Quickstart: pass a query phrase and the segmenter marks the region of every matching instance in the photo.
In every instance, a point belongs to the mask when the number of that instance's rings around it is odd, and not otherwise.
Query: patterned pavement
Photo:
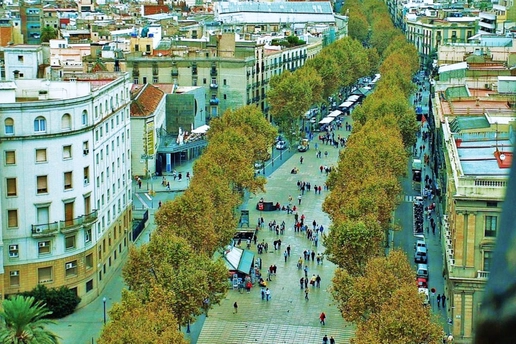
[[[306,233],[294,233],[294,215],[281,211],[261,212],[266,226],[258,232],[258,244],[264,240],[269,244],[269,251],[260,255],[257,254],[256,246],[252,245],[251,250],[256,253],[256,257],[262,258],[262,275],[266,276],[267,268],[274,263],[277,267],[277,274],[268,285],[271,291],[271,301],[261,300],[260,288],[255,285],[249,293],[231,289],[220,305],[214,307],[206,318],[197,342],[201,344],[226,343],[321,343],[324,335],[333,336],[337,344],[348,343],[354,332],[353,325],[346,323],[335,306],[328,290],[336,266],[325,259],[321,266],[314,261],[307,262],[309,278],[313,274],[321,276],[321,288],[309,286],[309,301],[304,300],[304,293],[299,284],[300,278],[305,274],[295,266],[304,249],[325,252],[320,239],[317,248],[306,237]],[[325,173],[321,173],[319,167],[336,165],[339,149],[318,143],[323,158],[316,158],[315,139],[312,143],[308,152],[295,154],[268,178],[265,193],[253,195],[249,198],[250,226],[255,226],[261,213],[255,207],[259,199],[287,205],[290,194],[294,205],[298,206],[298,180],[311,183],[311,192],[305,191],[299,210],[299,217],[303,213],[306,217],[305,223],[311,228],[313,220],[324,226],[326,233],[331,222],[326,214],[322,212],[321,207],[327,192],[323,189],[320,196],[313,191],[315,185],[324,185],[326,178]],[[279,224],[284,220],[287,228],[283,235],[276,235],[276,231],[269,231],[268,223],[274,219]],[[285,263],[283,254],[288,244],[291,248],[291,255]],[[319,316],[322,311],[326,314],[326,325],[319,324]],[[273,240],[282,240],[281,250],[274,250]],[[346,136],[350,133],[343,129],[335,131],[335,136]],[[232,313],[235,300],[239,305],[237,314]],[[299,174],[289,174],[294,166],[300,169]],[[350,122],[350,117],[345,117],[343,123]],[[300,164],[301,155],[305,160]],[[325,158],[325,150],[329,154]]]

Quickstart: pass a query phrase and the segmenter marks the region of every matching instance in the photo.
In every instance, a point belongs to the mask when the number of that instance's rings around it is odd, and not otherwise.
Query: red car
[[[419,277],[417,279],[417,284],[418,288],[428,288],[427,279]]]

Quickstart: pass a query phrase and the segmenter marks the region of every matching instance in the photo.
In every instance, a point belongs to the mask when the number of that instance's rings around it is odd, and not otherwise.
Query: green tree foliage
[[[267,95],[271,110],[270,110],[273,120],[285,137],[290,143],[295,142],[298,137],[298,124],[300,119],[303,114],[312,104],[312,94],[309,80],[305,79],[301,79],[295,74],[285,70],[282,74],[272,77],[270,81],[270,89]]]
[[[38,284],[33,290],[20,294],[27,297],[34,297],[38,301],[45,305],[50,312],[49,315],[53,318],[61,318],[73,313],[75,309],[81,301],[81,298],[77,296],[75,292],[64,286],[57,288],[48,288],[44,285]]]
[[[364,321],[370,318],[372,314],[378,313],[382,305],[393,297],[394,292],[402,286],[411,285],[416,294],[417,290],[415,283],[415,273],[412,269],[405,254],[399,250],[394,250],[386,257],[376,257],[371,259],[367,264],[363,276],[352,278],[350,274],[344,270],[338,270],[333,280],[332,293],[343,316],[346,321],[357,322]]]
[[[203,312],[203,301],[209,298],[211,305],[218,304],[227,291],[228,285],[227,269],[221,260],[216,260],[192,249],[186,240],[172,235],[164,235],[159,233],[154,235],[151,242],[137,249],[131,249],[128,262],[123,269],[123,277],[130,289],[145,303],[151,301],[152,291],[156,288],[161,290],[167,295],[162,302],[166,305],[166,309],[175,316],[181,326],[185,325]]]
[[[369,220],[367,223],[361,220],[346,220],[337,222],[332,225],[328,234],[324,239],[324,244],[326,249],[325,253],[330,261],[336,264],[341,268],[346,270],[351,276],[358,276],[362,274],[369,259],[379,254],[383,240],[383,232],[377,222]]]
[[[48,42],[52,39],[54,39],[58,37],[58,33],[57,30],[49,26],[46,26],[42,28],[41,33],[41,41],[44,42]]]
[[[36,301],[33,297],[26,297],[18,295],[8,299],[4,300],[2,304],[2,309],[0,312],[1,323],[0,328],[0,342],[6,344],[54,344],[58,343],[58,336],[44,327],[55,322],[44,318],[52,313],[40,301]]]
[[[187,343],[178,327],[177,321],[173,314],[168,311],[165,292],[155,287],[150,294],[148,302],[142,303],[136,293],[126,290],[122,290],[122,298],[121,302],[115,304],[109,312],[110,320],[104,328],[98,341],[98,344],[123,344],[127,343],[136,344],[146,344],[150,343],[163,344],[185,344]]]
[[[354,344],[385,343],[399,344],[412,343],[428,343],[437,344],[442,343],[442,339],[444,334],[442,327],[439,323],[437,317],[432,317],[431,309],[422,305],[422,299],[413,284],[406,284],[395,290],[393,292],[390,298],[380,305],[378,310],[365,321],[358,324],[354,339],[350,342]]]

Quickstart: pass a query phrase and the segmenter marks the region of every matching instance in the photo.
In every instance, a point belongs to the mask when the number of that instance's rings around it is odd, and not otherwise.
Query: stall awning
[[[250,251],[238,248],[239,247],[229,247],[224,253],[223,259],[228,270],[237,271],[245,274],[249,274],[253,263],[254,257],[254,253]]]
[[[331,123],[334,119],[333,117],[326,117],[322,119],[319,123],[320,124],[327,124]]]
[[[192,133],[201,134],[205,134],[208,130],[210,127],[207,125],[203,125],[199,127],[193,130],[192,129]]]
[[[354,102],[347,101],[343,103],[339,106],[339,108],[344,109],[346,109],[352,106],[353,106]]]
[[[335,110],[331,112],[327,117],[330,117],[335,118],[343,114],[342,113],[342,112],[338,110]]]
[[[254,254],[250,251],[246,250],[243,250],[243,253],[240,260],[237,270],[243,273],[249,274],[253,263],[254,258]]]
[[[352,95],[348,97],[346,101],[347,102],[351,102],[353,103],[357,101],[358,99],[359,101],[360,96],[356,95]]]

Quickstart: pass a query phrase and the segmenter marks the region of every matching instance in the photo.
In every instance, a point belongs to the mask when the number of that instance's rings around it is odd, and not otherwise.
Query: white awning
[[[353,103],[357,101],[360,97],[361,96],[356,95],[352,95],[348,97],[346,101],[347,102],[353,102]]]
[[[348,101],[347,101],[343,103],[339,106],[339,108],[346,109],[350,107],[354,104],[354,102]]]
[[[341,115],[342,113],[342,112],[338,110],[336,110],[332,111],[327,117],[330,117],[335,118]]]
[[[203,125],[199,127],[193,130],[192,129],[192,133],[199,134],[205,134],[208,130],[210,127],[207,125]]]
[[[326,117],[322,119],[319,123],[320,124],[327,124],[331,123],[334,119],[333,117]]]

